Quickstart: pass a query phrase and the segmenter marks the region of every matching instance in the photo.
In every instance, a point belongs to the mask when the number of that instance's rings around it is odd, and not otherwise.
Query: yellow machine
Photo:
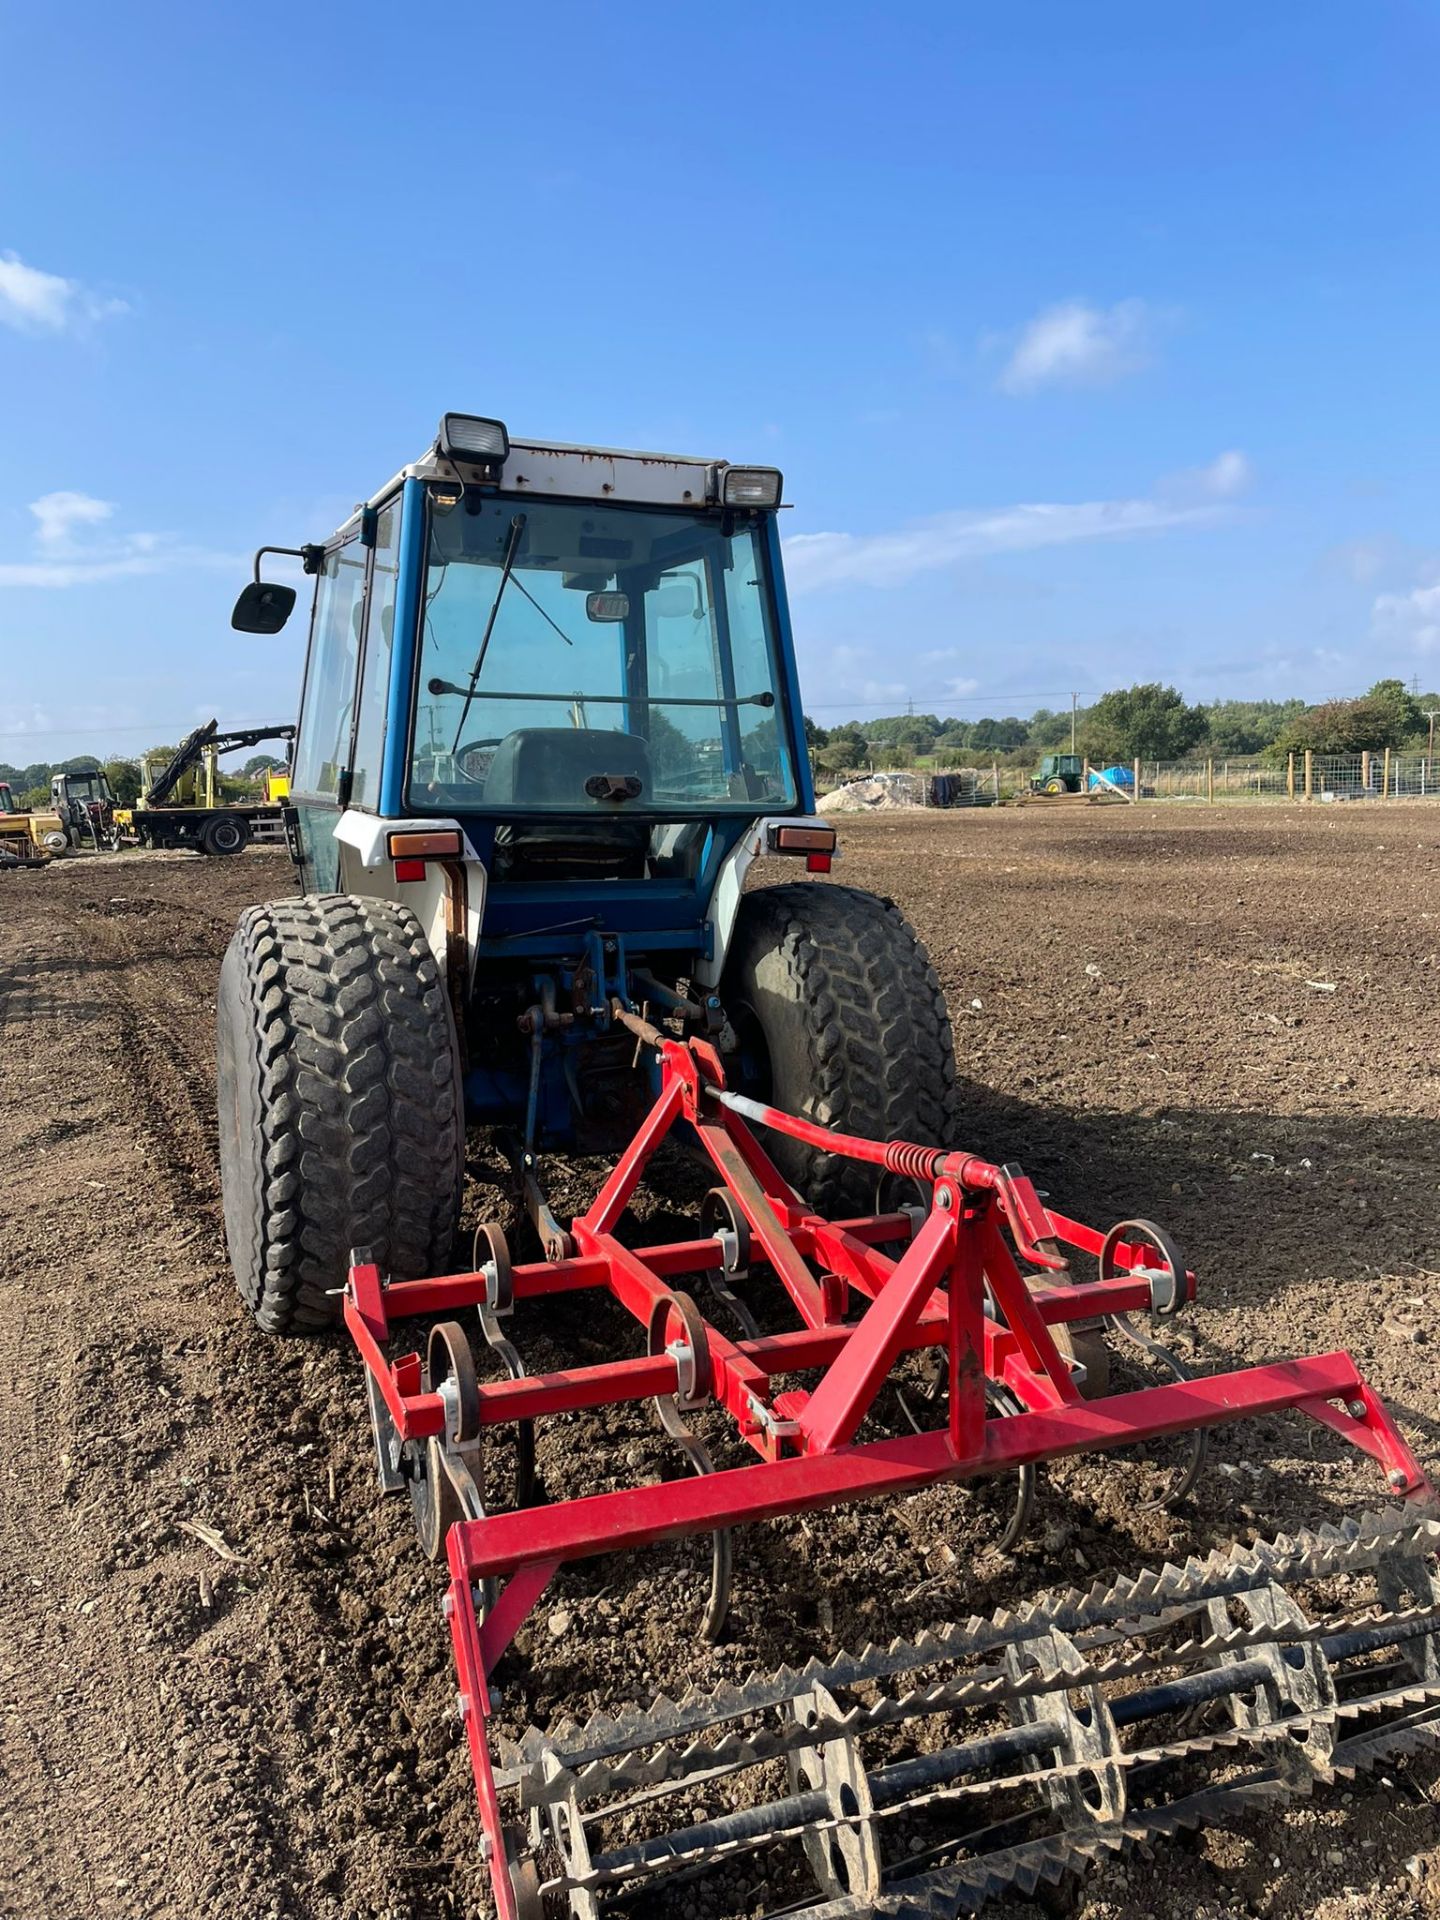
[[[226,801],[217,764],[221,755],[268,740],[294,741],[294,726],[254,727],[222,732],[214,718],[192,732],[166,761],[150,756],[141,761],[141,796],[134,805],[116,810],[115,821],[126,841],[150,848],[187,849],[209,855],[234,855],[256,840],[279,843],[285,834],[281,803],[289,798],[289,776],[281,772],[266,772],[263,801]]]
[[[0,782],[0,865],[40,866],[65,849],[67,841],[58,815],[48,810],[35,811],[18,808],[9,784]]]

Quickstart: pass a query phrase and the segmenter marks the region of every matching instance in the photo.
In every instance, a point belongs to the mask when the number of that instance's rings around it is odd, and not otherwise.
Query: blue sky
[[[1434,4],[959,4],[580,5],[447,7],[77,4],[9,9],[0,25],[0,760],[142,747],[214,712],[228,725],[292,716],[303,623],[270,640],[233,635],[228,612],[255,544],[318,538],[427,442],[446,407],[501,415],[518,434],[775,462],[786,470],[792,599],[808,707],[823,721],[902,705],[968,714],[1020,710],[1157,676],[1198,697],[1350,694],[1382,674],[1440,679],[1440,431],[1435,378],[1439,15]]]

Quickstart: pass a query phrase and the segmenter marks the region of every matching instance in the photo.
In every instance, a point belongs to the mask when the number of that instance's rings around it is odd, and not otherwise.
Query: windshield
[[[104,801],[110,798],[108,779],[102,774],[96,775],[68,776],[68,794],[71,799],[87,802]]]
[[[717,519],[639,509],[486,499],[478,513],[433,504],[411,766],[411,803],[420,807],[671,813],[792,806],[796,795],[782,711],[764,542],[754,525],[725,535]]]

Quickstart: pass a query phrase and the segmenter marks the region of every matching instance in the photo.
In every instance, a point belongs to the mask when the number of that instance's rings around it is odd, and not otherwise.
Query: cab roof
[[[433,444],[419,460],[401,469],[366,503],[374,508],[386,503],[410,478],[483,484],[506,495],[547,497],[705,510],[719,505],[721,477],[731,462],[667,454],[513,439],[498,482],[487,468],[453,459]]]

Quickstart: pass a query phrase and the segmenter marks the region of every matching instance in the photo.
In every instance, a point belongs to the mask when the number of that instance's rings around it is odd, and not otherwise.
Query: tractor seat
[[[507,820],[496,826],[496,878],[540,880],[562,878],[628,879],[644,877],[651,832],[649,820],[627,816],[628,801],[597,800],[586,792],[586,782],[607,775],[617,784],[639,781],[638,801],[648,803],[653,789],[649,744],[641,737],[617,731],[593,729],[523,729],[507,735],[497,747],[485,780],[484,804],[549,809],[574,807],[572,816],[540,810],[523,820]]]

